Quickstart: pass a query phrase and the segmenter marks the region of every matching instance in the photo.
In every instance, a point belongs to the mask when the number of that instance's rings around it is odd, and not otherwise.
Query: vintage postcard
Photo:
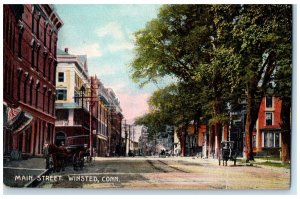
[[[91,5],[53,4],[3,4],[3,182],[7,187],[64,188],[186,190],[289,190],[291,185],[292,68],[293,6],[286,4],[267,5],[235,4],[166,4],[162,5],[156,4],[95,4]]]

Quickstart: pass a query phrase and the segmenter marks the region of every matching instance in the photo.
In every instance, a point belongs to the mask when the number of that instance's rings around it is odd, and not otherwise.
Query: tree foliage
[[[131,65],[131,78],[142,86],[150,82],[156,82],[163,77],[172,76],[178,79],[177,83],[166,87],[155,92],[149,101],[151,109],[150,113],[156,122],[175,125],[186,124],[192,120],[201,118],[215,128],[218,146],[221,140],[221,123],[227,120],[228,104],[238,104],[242,98],[246,98],[247,105],[246,136],[247,160],[252,158],[252,138],[251,134],[258,115],[259,106],[275,73],[276,89],[281,96],[289,96],[290,91],[291,57],[291,5],[246,5],[163,5],[157,17],[149,22],[144,28],[135,33],[136,53]]]

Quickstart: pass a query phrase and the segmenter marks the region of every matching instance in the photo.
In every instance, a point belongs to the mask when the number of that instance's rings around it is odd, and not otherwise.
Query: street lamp
[[[82,84],[81,88],[80,86],[81,99],[82,103],[81,101],[82,105],[81,109],[82,108],[81,112],[82,120],[81,124],[82,126],[81,130],[81,134],[83,134],[83,129],[84,123],[83,125],[84,121],[84,112],[83,107],[84,109],[83,104],[84,95],[86,91],[85,84]]]
[[[90,105],[90,111],[89,109],[90,115],[90,141],[89,139],[90,145],[90,158],[92,158],[93,154],[93,146],[92,148],[93,140],[92,122],[92,110],[95,102],[98,102],[93,100],[94,98],[98,98],[96,97],[94,97],[92,93],[93,93],[93,89],[95,89],[98,87],[93,87],[93,82],[91,79],[91,91],[90,96],[84,96],[85,90],[86,92],[85,84],[83,84],[80,88],[80,90],[81,96],[79,97],[74,96],[75,100],[77,98],[81,98],[82,102],[82,135],[83,133],[83,125],[84,117],[83,104],[84,98],[87,99],[89,99]]]

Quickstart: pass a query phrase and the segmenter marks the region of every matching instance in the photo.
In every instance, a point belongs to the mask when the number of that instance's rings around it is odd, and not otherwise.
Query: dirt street
[[[81,171],[74,171],[71,166],[67,167],[65,171],[51,174],[53,176],[62,176],[56,181],[43,181],[39,187],[52,188],[61,188],[65,187],[82,188],[98,188],[137,189],[228,189],[289,189],[290,185],[290,169],[264,166],[247,166],[239,162],[235,167],[232,162],[228,162],[228,166],[219,166],[217,160],[208,159],[186,158],[176,157],[172,158],[138,157],[133,158],[97,158],[93,164],[86,165]]]

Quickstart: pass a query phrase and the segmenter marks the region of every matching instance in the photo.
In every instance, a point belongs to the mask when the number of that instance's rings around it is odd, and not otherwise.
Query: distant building
[[[122,126],[122,122],[123,116],[122,111],[119,100],[113,90],[114,89],[108,88],[107,87],[107,91],[109,99],[109,103],[108,107],[110,112],[110,122],[111,126],[110,133],[110,156],[114,156],[116,155],[120,156],[121,154],[121,138]]]
[[[98,125],[97,137],[96,146],[99,156],[118,156],[122,155],[121,152],[122,139],[121,135],[122,129],[122,122],[123,116],[122,111],[119,100],[114,92],[111,88],[105,88],[103,84],[99,80],[99,86],[98,90],[99,94],[98,96],[100,100],[99,108],[100,112],[100,118]]]
[[[19,4],[9,5],[7,4],[3,6],[4,17],[3,26],[3,74],[4,121],[4,154],[10,153],[12,150],[16,150],[25,155],[42,155],[43,150],[43,146],[46,141],[51,143],[55,140],[54,136],[55,108],[54,104],[56,95],[55,84],[56,65],[57,61],[56,56],[56,50],[59,30],[63,24],[52,5],[44,4],[33,5],[29,4]]]

